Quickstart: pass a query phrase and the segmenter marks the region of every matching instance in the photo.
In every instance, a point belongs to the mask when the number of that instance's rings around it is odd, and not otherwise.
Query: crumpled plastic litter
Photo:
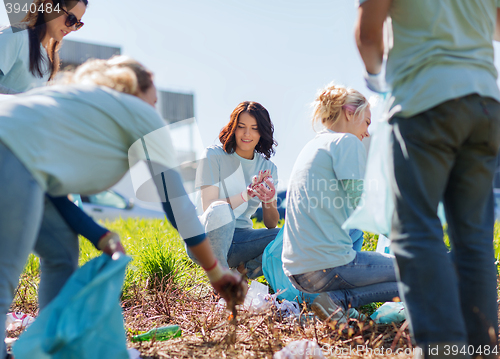
[[[291,316],[298,317],[300,314],[300,308],[298,303],[284,300],[280,303],[276,298],[282,293],[280,292],[270,295],[268,286],[265,285],[257,281],[251,281],[250,285],[243,304],[243,307],[250,312],[257,313],[264,311],[273,306],[275,306],[281,313],[282,317],[287,317]],[[221,298],[218,303],[218,308],[226,308],[226,304],[225,300]]]
[[[129,348],[127,351],[129,356],[129,359],[140,359],[140,353],[137,349],[133,348]]]
[[[377,243],[376,252],[380,253],[389,254],[393,254],[391,250],[390,249],[391,240],[385,236],[381,234],[379,234],[379,237]]]
[[[381,324],[398,323],[402,322],[406,319],[404,303],[400,302],[386,302],[381,306],[370,316],[376,323]]]
[[[284,348],[278,352],[274,354],[273,359],[305,359],[303,358],[312,359],[326,359],[324,355],[322,350],[316,342],[309,340],[294,341],[290,343]]]
[[[10,331],[15,330],[19,328],[25,329],[35,321],[35,318],[29,315],[22,312],[12,312],[7,314],[6,319],[6,330]]]
[[[271,307],[272,303],[267,297],[269,296],[269,288],[265,285],[257,281],[252,280],[247,292],[244,303],[243,302],[243,307],[251,312],[260,312],[265,310]]]

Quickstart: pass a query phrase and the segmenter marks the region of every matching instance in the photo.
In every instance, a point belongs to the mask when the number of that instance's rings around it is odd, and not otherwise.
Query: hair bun
[[[337,85],[332,82],[317,92],[316,99],[312,104],[313,110],[313,123],[320,122],[324,125],[330,125],[336,122],[340,116],[343,107],[351,104],[357,113],[363,110],[368,106],[368,102],[362,94],[355,90],[341,85]]]

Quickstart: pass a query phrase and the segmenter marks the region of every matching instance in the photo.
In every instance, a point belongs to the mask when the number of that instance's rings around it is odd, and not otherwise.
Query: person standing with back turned
[[[417,354],[429,358],[444,358],[495,357],[498,353],[497,280],[493,244],[493,201],[492,182],[500,140],[500,93],[496,82],[497,74],[494,64],[493,38],[500,40],[500,28],[496,22],[500,12],[500,0],[360,0],[356,30],[356,41],[366,68],[365,78],[370,89],[380,93],[387,92],[383,71],[384,50],[388,50],[387,67],[387,82],[392,88],[391,142],[390,146],[391,182],[396,209],[392,218],[391,247],[395,255],[400,288],[409,314],[412,333],[417,344],[422,350]],[[450,256],[443,241],[443,230],[436,210],[441,200],[444,204],[452,250]],[[389,15],[392,23],[393,47],[384,49],[383,25]]]

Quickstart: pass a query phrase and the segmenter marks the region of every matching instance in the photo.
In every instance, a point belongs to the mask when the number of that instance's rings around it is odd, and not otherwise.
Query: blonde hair
[[[137,96],[147,91],[153,84],[153,74],[141,64],[130,57],[121,55],[122,56],[114,56],[107,60],[89,60],[77,67],[75,71],[70,73],[66,73],[62,82],[68,84],[72,83],[85,84],[91,84],[105,86],[121,92]]]
[[[318,91],[315,100],[312,104],[313,110],[312,121],[314,125],[319,122],[327,127],[335,123],[341,115],[343,109],[344,109],[354,112],[355,116],[369,107],[369,102],[361,93],[356,90],[332,83],[330,83],[324,88]]]

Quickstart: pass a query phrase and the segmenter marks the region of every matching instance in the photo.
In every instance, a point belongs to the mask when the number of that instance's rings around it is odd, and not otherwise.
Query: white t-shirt
[[[27,30],[16,31],[14,32],[12,27],[0,28],[0,84],[6,87],[20,92],[24,92],[36,87],[44,86],[48,80],[50,73],[46,63],[42,63],[42,67],[45,71],[43,77],[40,78],[33,75],[29,69],[29,36]],[[46,58],[47,56],[45,49],[40,45],[41,51],[41,55]]]
[[[195,186],[198,191],[203,186],[212,185],[219,188],[219,199],[224,199],[240,193],[251,183],[253,176],[258,175],[259,171],[271,170],[271,174],[276,188],[278,180],[277,168],[274,163],[267,159],[261,154],[255,151],[253,160],[246,159],[241,157],[235,152],[231,154],[227,154],[221,146],[212,146],[207,148],[203,157],[199,164],[196,174]],[[252,228],[253,224],[250,218],[252,214],[254,214],[261,201],[256,198],[250,198],[248,202],[244,203],[233,210],[236,220],[236,228]],[[197,206],[198,214],[202,214],[201,198],[198,194]]]
[[[344,265],[352,261],[355,257],[355,252],[352,247],[353,243],[347,230],[343,230],[341,226],[354,210],[341,180],[358,180],[363,179],[366,165],[366,151],[362,143],[355,135],[324,130],[320,133],[303,148],[296,161],[293,168],[287,194],[287,208],[284,229],[282,258],[284,273],[289,276]]]
[[[12,97],[7,101],[0,101],[0,138],[28,169],[43,189],[52,196],[62,196],[72,193],[91,194],[100,192],[111,187],[119,181],[131,166],[147,157],[160,166],[153,171],[159,173],[162,168],[177,168],[177,161],[165,123],[152,106],[134,96],[115,91],[106,87],[87,85],[41,87]]]

